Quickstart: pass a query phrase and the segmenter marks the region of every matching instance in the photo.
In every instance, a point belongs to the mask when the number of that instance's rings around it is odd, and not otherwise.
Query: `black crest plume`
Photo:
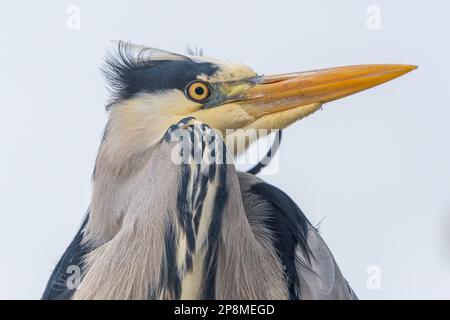
[[[117,49],[106,56],[102,70],[105,77],[108,83],[108,88],[111,98],[107,106],[107,110],[113,105],[122,100],[131,98],[140,93],[161,91],[171,89],[178,89],[183,90],[186,85],[200,74],[210,75],[217,71],[218,67],[212,63],[195,61],[186,56],[154,48],[137,45],[126,42],[120,41],[117,44]]]

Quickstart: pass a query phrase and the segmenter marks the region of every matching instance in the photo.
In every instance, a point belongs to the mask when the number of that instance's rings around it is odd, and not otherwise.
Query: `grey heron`
[[[91,202],[82,226],[54,269],[43,295],[43,299],[352,299],[356,296],[341,272],[325,242],[300,209],[284,192],[249,173],[239,172],[229,159],[235,142],[248,130],[269,129],[282,129],[318,110],[323,104],[389,81],[414,69],[412,65],[360,65],[269,76],[259,75],[246,65],[225,62],[201,56],[184,55],[119,41],[115,54],[106,57],[104,71],[113,95],[108,107],[109,116],[95,164]],[[69,287],[67,269],[77,265],[80,269],[79,286]],[[247,139],[243,149],[265,134],[258,134],[252,139]],[[201,155],[196,161],[194,154]]]

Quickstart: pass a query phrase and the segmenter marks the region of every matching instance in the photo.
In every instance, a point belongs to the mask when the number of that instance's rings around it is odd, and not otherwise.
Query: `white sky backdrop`
[[[0,5],[0,35],[2,42],[0,53],[0,201],[0,298],[39,298],[52,269],[77,230],[89,202],[91,172],[106,117],[104,107],[107,95],[99,68],[110,39],[123,39],[183,53],[188,45],[203,47],[206,55],[240,61],[265,74],[303,70],[342,65],[373,63],[407,63],[420,65],[418,70],[375,89],[326,105],[323,110],[289,128],[281,147],[279,173],[264,178],[287,192],[300,206],[313,223],[321,222],[322,233],[346,277],[360,298],[450,298],[450,101],[449,58],[450,1],[225,1],[75,1],[2,1]],[[66,8],[73,4],[81,8],[81,30],[68,30]],[[372,291],[366,286],[369,265],[378,265],[381,271],[381,289]],[[371,30],[366,25],[369,5],[377,5],[381,12],[381,30]]]

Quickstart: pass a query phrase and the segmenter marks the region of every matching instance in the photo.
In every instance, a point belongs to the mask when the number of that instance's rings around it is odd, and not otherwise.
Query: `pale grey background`
[[[0,5],[0,34],[2,43],[0,53],[0,196],[1,200],[0,251],[0,298],[39,298],[52,269],[78,228],[89,201],[91,172],[106,117],[104,107],[107,96],[99,67],[112,39],[124,39],[184,53],[187,45],[203,47],[208,56],[241,61],[266,74],[342,65],[370,63],[408,63],[420,65],[419,70],[375,89],[326,105],[323,110],[289,128],[282,143],[279,174],[264,178],[280,187],[296,200],[313,223],[321,222],[321,230],[348,280],[361,298],[450,298],[450,138],[449,33],[450,1],[260,1],[73,1],[2,1]],[[81,30],[68,30],[66,9],[73,3],[81,8]],[[378,265],[381,270],[381,290],[369,290],[366,285],[368,265]],[[366,25],[368,6],[374,4],[381,8],[381,30],[369,30]]]

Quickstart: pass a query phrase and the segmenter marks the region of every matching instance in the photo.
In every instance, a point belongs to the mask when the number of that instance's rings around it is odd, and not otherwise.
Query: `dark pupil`
[[[204,93],[204,89],[201,87],[196,87],[195,89],[195,93],[198,95],[203,95]]]

